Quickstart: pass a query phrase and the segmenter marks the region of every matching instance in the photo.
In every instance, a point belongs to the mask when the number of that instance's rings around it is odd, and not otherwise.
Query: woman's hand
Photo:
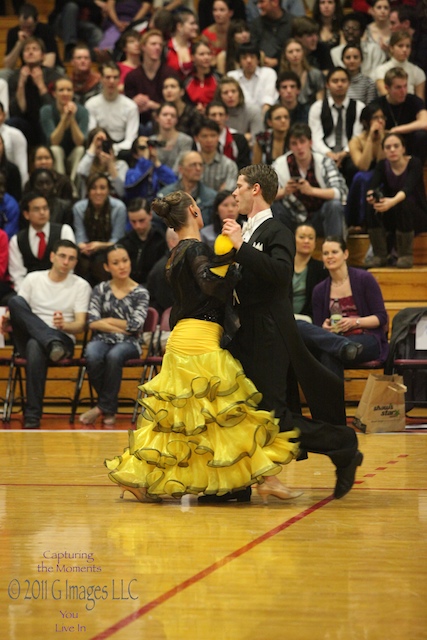
[[[377,202],[374,202],[373,206],[375,211],[380,212],[378,213],[383,213],[387,211],[393,207],[395,203],[394,202],[393,198],[389,198],[385,197],[387,198],[383,198]]]
[[[330,332],[333,332],[333,328],[331,323],[331,319],[330,318],[326,318],[322,325],[322,328]]]
[[[340,333],[345,333],[354,329],[358,328],[357,322],[358,318],[352,317],[344,317],[334,325],[335,332]]]

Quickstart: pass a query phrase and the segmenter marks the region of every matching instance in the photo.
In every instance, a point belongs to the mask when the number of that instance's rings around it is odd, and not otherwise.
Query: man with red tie
[[[50,223],[50,214],[48,202],[45,197],[35,192],[28,192],[21,201],[21,208],[23,216],[28,222],[28,227],[12,237],[9,246],[9,271],[15,290],[18,290],[27,273],[38,270],[49,269],[51,265],[50,257],[53,246],[57,240],[64,239],[75,242],[74,232],[69,225]]]

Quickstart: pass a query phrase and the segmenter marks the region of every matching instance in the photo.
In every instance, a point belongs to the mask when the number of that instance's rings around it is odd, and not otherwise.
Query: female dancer
[[[162,495],[180,497],[185,494],[204,493],[208,499],[222,498],[233,491],[238,501],[248,501],[249,495],[241,490],[257,482],[259,492],[265,500],[270,494],[285,499],[297,496],[272,476],[280,472],[281,465],[291,461],[297,449],[288,439],[297,436],[296,432],[279,434],[275,421],[268,412],[256,410],[260,395],[230,353],[219,346],[225,311],[224,303],[236,282],[235,269],[229,269],[224,279],[212,273],[211,268],[229,263],[233,260],[233,253],[215,257],[211,249],[200,241],[200,230],[203,225],[201,211],[191,196],[180,190],[153,202],[152,208],[178,235],[180,241],[173,251],[166,269],[176,302],[171,313],[172,332],[168,342],[160,374],[141,388],[148,397],[143,400],[137,431],[131,433],[130,446],[122,455],[106,462],[110,479],[134,494],[138,500],[160,501]]]
[[[95,333],[85,349],[89,380],[95,389],[98,397],[96,406],[82,414],[79,419],[82,424],[94,424],[98,417],[102,416],[104,426],[114,426],[123,367],[126,360],[138,358],[141,352],[139,337],[144,325],[149,302],[149,294],[145,288],[130,278],[131,263],[127,250],[122,246],[117,244],[107,248],[104,267],[111,276],[110,280],[99,284],[94,288],[91,296],[88,314],[88,326]]]
[[[323,74],[320,70],[310,66],[305,55],[301,43],[294,39],[289,39],[284,46],[282,57],[280,63],[280,73],[287,71],[292,71],[296,73],[300,79],[301,85],[301,90],[297,101],[302,104],[308,103],[310,105],[317,100],[323,99],[324,95],[324,87],[325,83]]]
[[[288,109],[280,104],[277,104],[270,107],[266,114],[266,121],[268,129],[257,134],[253,150],[253,164],[257,164],[261,163],[270,164],[275,160],[286,152],[286,140],[290,125],[290,115]]]

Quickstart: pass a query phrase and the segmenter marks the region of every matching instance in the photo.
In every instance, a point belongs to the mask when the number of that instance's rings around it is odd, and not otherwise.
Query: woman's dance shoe
[[[101,414],[101,410],[96,406],[91,409],[87,411],[80,415],[79,420],[79,422],[86,425],[93,424],[95,423],[97,419]]]
[[[124,500],[124,495],[125,491],[129,491],[136,497],[139,502],[159,503],[162,502],[162,498],[157,496],[151,496],[146,493],[146,489],[137,488],[123,485],[118,485],[122,491],[120,498]]]
[[[116,422],[116,416],[113,414],[105,414],[103,417],[103,422],[104,426],[109,427],[114,426]]]
[[[304,493],[301,491],[294,491],[290,489],[277,480],[274,482],[270,482],[266,480],[263,484],[257,486],[257,491],[259,495],[263,500],[263,504],[268,504],[268,495],[274,496],[282,500],[288,500],[296,498]]]

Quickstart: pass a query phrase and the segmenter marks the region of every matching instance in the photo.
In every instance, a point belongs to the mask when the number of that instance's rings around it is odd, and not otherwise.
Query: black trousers
[[[348,466],[358,448],[357,437],[353,429],[345,425],[335,425],[324,421],[312,420],[303,416],[296,411],[295,403],[292,399],[292,394],[299,391],[291,387],[289,383],[290,360],[285,346],[282,340],[278,339],[277,330],[270,316],[254,316],[247,322],[242,322],[241,326],[228,348],[234,357],[240,361],[246,374],[253,382],[263,396],[259,408],[274,412],[279,421],[281,431],[289,431],[296,427],[300,432],[301,459],[308,453],[326,454],[337,467]],[[332,393],[330,398],[325,397],[325,402],[335,402]]]

